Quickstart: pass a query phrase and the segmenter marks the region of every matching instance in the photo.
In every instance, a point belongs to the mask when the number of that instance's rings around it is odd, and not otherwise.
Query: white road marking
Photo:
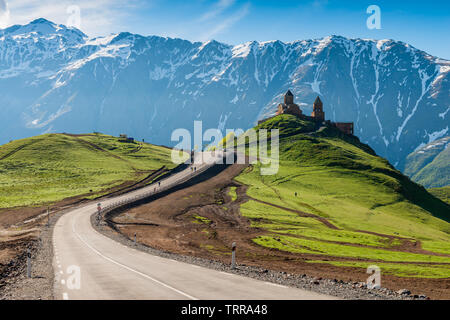
[[[274,283],[268,282],[264,282],[265,284],[274,286],[284,288],[289,288],[286,286]]]
[[[90,245],[75,231],[74,224],[72,224],[72,229],[75,235],[89,248],[95,253],[106,260],[119,266],[130,271],[140,275],[163,286],[180,294],[192,300],[199,300],[199,299],[188,294],[171,286],[156,279],[148,275],[129,267],[118,262],[104,255]]]
[[[63,285],[65,285],[65,280],[63,278],[61,281],[62,286]]]
[[[88,248],[94,253],[100,257],[120,267],[152,281],[190,299],[198,299],[192,296],[154,278],[149,275],[139,271],[127,265],[129,261],[125,260],[125,264],[119,263],[120,259],[118,260],[113,260],[116,258],[105,256],[102,252],[101,245],[97,250],[95,247],[96,242],[90,243],[90,237],[85,236],[83,232],[80,234],[76,232],[75,227],[75,220],[73,217],[72,222],[72,230],[74,235]],[[115,248],[118,249],[117,242],[113,240],[98,232],[94,229],[93,231],[97,234],[108,240],[112,243],[116,244]],[[63,299],[68,300],[69,298],[68,293],[63,293]],[[234,276],[234,273],[220,272],[230,276]],[[270,285],[288,288],[283,286],[267,282]],[[131,249],[137,253],[141,253],[140,250]],[[121,244],[129,250],[131,247]],[[84,209],[90,210],[94,208],[89,207]],[[176,260],[171,260],[179,263],[183,263]],[[192,265],[197,268],[201,268],[200,266]],[[60,272],[62,275],[63,273],[61,270]],[[124,200],[127,197],[123,197]],[[146,253],[142,253],[143,254],[146,255]],[[63,281],[60,282],[64,283]]]

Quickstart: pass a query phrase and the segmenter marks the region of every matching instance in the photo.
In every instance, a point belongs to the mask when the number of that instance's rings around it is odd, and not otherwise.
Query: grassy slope
[[[69,197],[91,193],[97,193],[127,181],[137,181],[144,178],[153,170],[159,169],[163,166],[170,168],[174,166],[170,160],[170,150],[162,147],[139,143],[125,143],[114,137],[98,134],[78,136],[72,136],[60,134],[46,134],[40,136],[14,141],[0,147],[0,208],[8,208],[20,206],[34,206],[46,203],[52,203]]]
[[[450,255],[450,207],[431,195],[422,187],[412,182],[389,164],[386,160],[377,156],[370,147],[359,142],[357,138],[344,135],[332,128],[327,128],[311,135],[302,134],[304,130],[295,127],[302,125],[294,116],[282,115],[269,120],[256,128],[280,128],[280,168],[278,174],[271,176],[260,176],[258,163],[253,170],[246,170],[236,180],[250,186],[247,192],[250,197],[283,207],[298,210],[324,218],[341,230],[332,229],[320,223],[318,219],[301,217],[286,210],[265,206],[255,201],[248,202],[241,207],[242,214],[252,219],[254,226],[266,229],[268,234],[253,240],[260,245],[294,252],[316,254],[318,258],[329,256],[349,258],[348,262],[333,262],[337,264],[353,263],[360,258],[383,263],[384,272],[411,276],[411,269],[417,268],[417,277],[450,277],[450,266],[434,265],[421,266],[418,262],[450,263],[450,256],[445,257],[388,250],[403,242],[399,237],[409,238],[411,242],[419,239],[424,249]],[[398,266],[387,262],[407,261],[417,263]]]
[[[450,186],[445,186],[447,187],[437,188],[433,188],[427,190],[436,197],[440,199],[450,205]]]
[[[450,138],[449,137],[445,137],[427,145],[409,155],[406,160],[405,169],[405,173],[415,181],[429,188],[436,188],[450,185],[450,148],[445,148]]]
[[[427,187],[442,187],[450,185],[450,148],[446,148],[435,157],[432,162],[428,164],[413,176],[413,180]]]

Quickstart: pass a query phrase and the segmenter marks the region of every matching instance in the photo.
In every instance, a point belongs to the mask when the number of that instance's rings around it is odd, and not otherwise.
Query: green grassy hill
[[[241,205],[241,213],[251,220],[253,226],[266,230],[266,234],[252,240],[259,245],[284,251],[312,255],[311,263],[327,263],[339,266],[367,267],[375,262],[384,272],[402,276],[446,278],[450,276],[450,206],[430,194],[421,186],[415,183],[391,166],[387,160],[377,156],[370,147],[360,142],[358,138],[343,134],[335,128],[327,127],[311,132],[312,124],[289,115],[280,115],[260,124],[257,129],[280,128],[280,167],[277,175],[261,176],[259,169],[261,164],[257,164],[242,173],[236,180],[249,186],[247,193],[251,200]]]
[[[440,199],[450,205],[450,186],[445,186],[447,187],[437,188],[431,188],[427,190],[436,197]]]
[[[9,208],[21,206],[36,206],[56,202],[73,196],[84,195],[91,197],[98,196],[103,191],[127,182],[135,182],[144,178],[154,171],[164,166],[168,168],[174,167],[170,159],[170,150],[166,148],[138,142],[131,143],[123,142],[118,138],[100,134],[75,135],[57,134],[46,134],[40,136],[19,140],[0,146],[0,208]]]
[[[447,147],[450,141],[450,137],[445,137],[424,146],[407,156],[404,172],[414,180],[428,188],[437,188],[446,186],[450,186],[450,148]]]

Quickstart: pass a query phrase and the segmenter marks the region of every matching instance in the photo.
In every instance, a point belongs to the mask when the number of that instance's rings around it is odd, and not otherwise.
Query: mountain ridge
[[[5,35],[5,30],[0,31],[0,83],[3,87],[0,105],[5,106],[8,117],[4,130],[0,130],[0,141],[47,132],[70,132],[99,131],[114,134],[123,131],[140,138],[150,138],[160,144],[169,144],[171,131],[188,125],[195,120],[203,120],[205,127],[249,129],[257,120],[272,114],[283,93],[290,87],[305,114],[310,112],[313,100],[318,94],[322,98],[327,118],[336,121],[354,121],[356,126],[355,134],[401,169],[407,155],[420,145],[434,141],[447,133],[448,101],[450,61],[434,57],[401,41],[352,39],[336,35],[314,40],[299,40],[285,43],[278,40],[261,42],[251,41],[234,46],[215,41],[193,42],[177,38],[138,35],[126,32],[93,38],[83,37],[75,31],[59,27],[56,37],[41,36],[36,32],[28,33],[27,37]],[[176,119],[173,114],[184,114],[183,119]],[[35,22],[52,23],[45,19]],[[28,97],[22,97],[25,89]]]
[[[418,183],[423,185],[428,188],[437,188],[450,186],[450,174],[449,170],[450,156],[450,136],[448,136],[418,148],[407,157],[405,167],[405,173]]]

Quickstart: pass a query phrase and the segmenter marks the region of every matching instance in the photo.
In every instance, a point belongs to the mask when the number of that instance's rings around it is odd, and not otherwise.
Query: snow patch
[[[232,48],[232,58],[244,58],[248,56],[251,50],[251,46],[252,42],[246,42],[248,43],[241,44],[236,46]]]
[[[450,105],[445,112],[438,114],[438,116],[442,118],[443,119],[444,119],[446,115],[450,110]]]
[[[446,128],[439,131],[436,131],[428,135],[429,141],[428,139],[428,144],[433,142],[438,139],[446,135],[448,131],[448,125]]]
[[[421,94],[411,112],[405,119],[401,125],[398,129],[396,137],[397,142],[398,142],[403,131],[405,127],[409,121],[414,115],[420,103],[425,95],[425,94],[430,88],[432,84],[431,82],[430,82],[427,87],[426,83],[432,76],[428,75],[425,70],[418,70],[419,72],[419,76],[421,80]]]

